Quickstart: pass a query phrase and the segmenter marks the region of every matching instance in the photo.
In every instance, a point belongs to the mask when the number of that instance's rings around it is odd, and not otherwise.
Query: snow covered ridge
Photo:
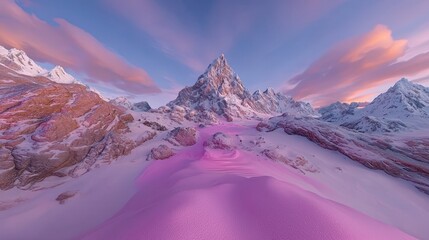
[[[373,169],[384,170],[387,174],[413,182],[418,189],[429,194],[429,154],[428,150],[429,142],[429,138],[427,134],[422,134],[419,136],[415,134],[407,135],[395,134],[393,135],[360,133],[337,125],[309,117],[298,117],[285,114],[259,123],[257,127],[259,131],[272,131],[278,128],[282,128],[287,134],[303,136],[324,148],[337,151],[353,160],[358,162],[369,168]],[[426,133],[429,133],[429,129],[426,129]]]
[[[193,86],[187,87],[180,91],[177,98],[166,105],[172,109],[176,106],[180,106],[187,111],[210,112],[209,115],[215,114],[224,117],[230,122],[235,118],[255,118],[266,115],[272,115],[287,112],[298,115],[319,115],[309,104],[296,101],[291,98],[281,93],[277,93],[272,89],[268,89],[264,92],[258,91],[252,94],[245,88],[240,78],[229,65],[223,54],[210,64],[205,72],[201,75]]]
[[[347,104],[345,103],[335,103],[320,109],[321,119],[341,126],[359,131],[359,132],[376,133],[396,132],[405,130],[424,129],[429,128],[429,88],[411,82],[406,79],[401,79],[386,92],[381,94],[365,107],[360,108],[358,103]]]
[[[65,71],[63,67],[59,66],[55,66],[54,68],[49,71],[45,69],[40,66],[25,53],[24,51],[13,48],[9,50],[0,45],[0,65],[5,67],[17,73],[28,76],[35,77],[40,76],[45,77],[54,82],[64,84],[76,84],[85,85],[76,79],[71,75]],[[105,101],[107,100],[101,93],[94,89],[88,86],[86,86],[88,90],[95,92],[98,95]]]

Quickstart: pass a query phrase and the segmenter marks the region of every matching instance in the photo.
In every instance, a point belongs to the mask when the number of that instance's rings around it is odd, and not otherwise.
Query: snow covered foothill
[[[138,191],[118,213],[98,228],[85,234],[84,239],[116,239],[126,237],[148,239],[260,239],[268,238],[281,239],[287,236],[298,239],[311,239],[330,238],[335,239],[354,238],[377,239],[415,239],[410,236],[400,232],[395,227],[417,236],[427,236],[424,221],[428,212],[428,199],[421,193],[414,189],[407,183],[378,172],[370,171],[339,154],[319,147],[313,143],[299,136],[288,136],[281,132],[260,133],[245,123],[234,125],[227,123],[200,129],[200,137],[197,144],[178,151],[176,155],[165,161],[153,163],[137,180]],[[270,160],[259,154],[260,148],[278,148],[286,156],[301,155],[320,168],[321,172],[302,172],[286,164]],[[203,143],[220,131],[241,140],[236,149],[205,148]],[[250,149],[250,140],[261,135],[270,140],[259,148]],[[403,204],[411,198],[419,207],[413,205],[407,208],[408,212],[403,212]],[[345,181],[338,181],[346,174]],[[388,189],[388,194],[380,189]],[[401,213],[404,217],[398,217]]]
[[[157,131],[156,137],[133,150],[131,154],[106,165],[101,164],[83,176],[74,179],[51,177],[40,183],[38,191],[8,190],[0,193],[3,209],[0,213],[0,219],[7,224],[0,225],[0,238],[5,239],[16,237],[23,239],[77,239],[185,239],[247,239],[282,238],[286,236],[293,236],[299,239],[318,239],[322,236],[334,239],[356,238],[375,239],[403,239],[424,238],[429,236],[426,224],[429,213],[429,199],[409,183],[377,171],[370,170],[336,152],[322,148],[300,136],[286,134],[282,131],[260,132],[255,129],[256,121],[241,121],[234,124],[222,122],[218,125],[196,128],[199,137],[196,144],[189,147],[175,146],[163,140],[167,137],[169,131]],[[178,125],[167,114],[130,112],[135,120],[129,126],[131,135],[139,136],[153,129],[143,124],[142,120],[159,122],[171,131]],[[287,159],[304,159],[319,171],[309,171],[305,166],[291,165],[286,162],[272,160],[262,153],[267,149],[274,150]],[[203,143],[209,141],[218,131],[230,136],[233,149],[205,148]],[[146,161],[151,149],[157,147],[162,143],[175,150],[175,155],[163,161]],[[75,193],[61,204],[57,199],[62,193]],[[185,120],[184,126],[195,127],[195,123]]]

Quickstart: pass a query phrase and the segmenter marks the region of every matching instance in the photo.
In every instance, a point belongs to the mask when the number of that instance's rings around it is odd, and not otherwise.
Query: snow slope
[[[216,126],[198,129],[198,144],[187,148],[172,146],[177,155],[162,161],[146,161],[146,156],[151,148],[162,143],[168,132],[160,132],[156,138],[135,149],[131,155],[121,158],[109,165],[102,165],[77,179],[52,177],[41,183],[37,191],[25,191],[14,189],[0,192],[0,219],[4,224],[0,224],[0,239],[7,239],[286,239],[342,239],[413,239],[410,235],[423,239],[429,238],[429,231],[426,226],[429,214],[429,200],[427,196],[413,188],[409,183],[380,172],[370,170],[336,152],[324,149],[300,136],[286,135],[283,131],[263,132],[256,131],[254,121],[242,121],[235,125],[223,122]],[[232,150],[213,149],[203,146],[203,142],[219,130],[232,137]],[[171,129],[178,126],[165,115],[157,113],[134,113],[134,118],[158,122]],[[291,165],[287,162],[268,159],[263,153],[267,149],[277,151],[287,159],[297,159],[308,162],[313,168]],[[130,125],[132,133],[137,136],[147,129],[139,120]],[[70,191],[77,194],[61,204],[55,200],[61,193]]]
[[[376,172],[371,172],[366,169],[344,160],[341,156],[330,151],[321,149],[311,143],[296,136],[291,136],[286,147],[288,156],[307,151],[305,158],[310,159],[312,154],[319,170],[314,173],[295,169],[263,158],[249,140],[258,137],[253,128],[227,124],[222,124],[200,131],[200,141],[192,147],[182,150],[175,156],[167,160],[155,162],[137,179],[138,192],[134,196],[115,216],[93,231],[85,235],[84,239],[286,239],[340,239],[412,239],[412,238],[359,212],[337,203],[337,201],[355,208],[380,220],[406,228],[414,233],[427,234],[424,224],[429,210],[428,200],[420,193],[413,190],[406,183],[395,180]],[[204,148],[202,143],[212,134],[221,130],[233,136],[238,135],[243,146],[236,145],[233,151]],[[284,141],[284,134],[268,133],[276,136],[264,136],[268,142],[263,147],[273,148],[279,143]],[[410,211],[405,213],[402,204],[410,199],[414,200],[415,206],[406,208]],[[381,186],[388,190],[388,194],[379,190]],[[338,181],[340,176],[345,178],[344,182]],[[407,197],[400,194],[407,191]],[[320,162],[320,157],[327,157]],[[381,207],[378,202],[385,202]]]

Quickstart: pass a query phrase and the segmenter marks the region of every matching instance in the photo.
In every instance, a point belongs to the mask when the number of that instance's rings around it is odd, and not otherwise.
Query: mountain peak
[[[205,73],[206,74],[210,72],[213,74],[214,73],[229,72],[233,73],[233,71],[231,67],[229,65],[223,53],[220,56],[214,60],[208,67]]]
[[[58,83],[70,84],[73,83],[78,83],[76,79],[65,71],[63,67],[57,65],[50,71],[46,74],[46,78],[47,77],[51,80]]]
[[[58,66],[56,66],[50,71],[53,72],[65,73],[65,71],[62,66],[56,65]]]
[[[414,84],[412,82],[405,78],[402,78],[398,81],[397,81],[393,87],[395,89],[407,89],[413,86]]]
[[[208,67],[204,74],[199,77],[197,82],[193,88],[198,89],[202,89],[205,94],[218,95],[224,96],[231,95],[236,95],[240,98],[250,95],[244,87],[239,77],[229,65],[223,53],[221,55],[212,62]]]
[[[412,82],[404,78],[400,79],[397,83],[386,92],[381,94],[374,99],[365,109],[369,114],[376,116],[394,116],[398,118],[407,117],[411,114],[414,115],[425,116],[429,116],[429,88],[423,86]]]
[[[46,72],[47,71],[37,64],[37,63],[27,56],[27,55],[24,51],[14,48],[9,49],[9,50],[5,48],[0,46],[0,55],[3,60],[9,62],[9,63],[8,67],[13,70],[21,74],[27,75],[30,76],[36,76]]]

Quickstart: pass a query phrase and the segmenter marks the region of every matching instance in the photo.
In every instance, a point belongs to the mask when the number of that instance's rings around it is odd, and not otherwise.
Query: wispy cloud
[[[57,25],[53,26],[37,17],[26,12],[12,0],[4,0],[1,4],[0,13],[1,17],[0,26],[0,44],[25,50],[29,55],[39,61],[62,65],[75,71],[87,75],[89,80],[100,83],[103,82],[134,93],[151,93],[161,91],[154,82],[144,70],[126,62],[125,60],[108,49],[90,34],[63,19],[56,19],[54,20]]]
[[[271,42],[277,41],[267,35],[275,35],[284,30],[297,29],[317,19],[344,0],[333,0],[328,3],[315,0],[293,1],[271,0],[264,4],[257,0],[237,1],[222,0],[212,1],[207,4],[208,8],[204,10],[204,17],[196,17],[186,11],[177,10],[188,8],[180,1],[176,1],[177,8],[168,8],[162,1],[148,0],[108,0],[108,6],[122,16],[127,19],[140,29],[152,37],[157,43],[160,49],[196,72],[200,72],[216,57],[221,53],[226,53],[231,49],[251,31],[254,31],[252,35],[254,39],[263,38]],[[268,33],[261,29],[261,25],[270,26]]]
[[[148,0],[129,0],[123,1],[109,0],[109,6],[120,14],[126,18],[143,31],[150,35],[157,43],[160,49],[193,70],[199,72],[203,70],[211,60],[224,51],[227,51],[233,43],[235,38],[249,26],[250,16],[249,11],[244,4],[241,11],[230,11],[226,4],[235,5],[235,4],[225,0],[216,1],[209,16],[206,18],[210,25],[206,28],[198,31],[190,27],[184,20],[186,17],[179,15],[175,12],[160,5],[158,1]]]
[[[397,61],[407,53],[407,40],[403,39],[397,40],[393,39],[391,30],[387,27],[382,25],[377,25],[373,30],[361,36],[337,44],[309,66],[305,71],[292,78],[287,84],[296,85],[286,92],[299,99],[303,99],[312,102],[316,105],[324,105],[338,100],[343,101],[352,101],[357,99],[362,100],[362,97],[369,97],[367,91],[372,88],[394,81],[401,77],[411,77],[429,68],[429,53],[418,54],[404,61]]]

